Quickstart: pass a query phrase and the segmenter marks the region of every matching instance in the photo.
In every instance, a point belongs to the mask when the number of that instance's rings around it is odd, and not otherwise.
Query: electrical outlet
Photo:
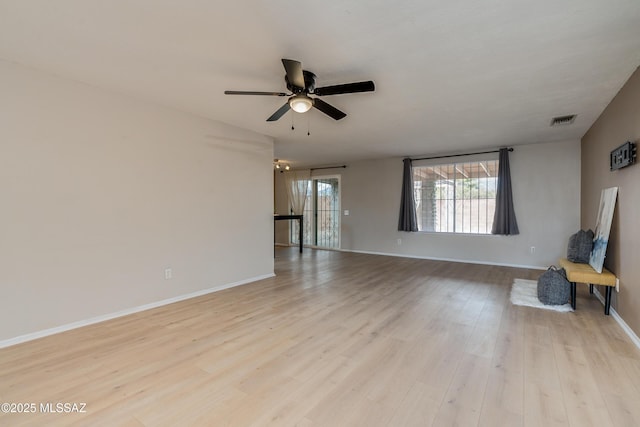
[[[398,238],[397,241],[397,245],[401,245],[402,243],[402,239]]]
[[[619,278],[616,278],[616,286],[615,288],[616,292],[619,292],[620,288],[620,283]]]
[[[164,270],[165,280],[173,279],[172,278],[172,270],[171,268],[167,268]]]
[[[530,248],[530,252],[531,254],[535,254],[535,250],[536,250],[535,246],[531,246]]]
[[[350,215],[350,211],[348,210],[344,210],[344,216],[348,216]]]

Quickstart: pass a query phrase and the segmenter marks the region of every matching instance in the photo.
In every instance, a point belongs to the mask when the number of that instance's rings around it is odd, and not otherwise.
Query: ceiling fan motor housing
[[[285,77],[286,86],[291,92],[295,94],[306,93],[311,93],[314,91],[316,82],[316,75],[309,71],[303,69],[303,73],[305,88],[299,88],[291,84],[286,74]]]

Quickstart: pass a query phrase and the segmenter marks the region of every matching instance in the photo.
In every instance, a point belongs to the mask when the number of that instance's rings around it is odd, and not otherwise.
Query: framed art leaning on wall
[[[601,195],[596,225],[594,235],[593,248],[590,257],[589,263],[593,269],[600,273],[602,273],[611,226],[617,195],[618,187],[610,187],[602,190]]]

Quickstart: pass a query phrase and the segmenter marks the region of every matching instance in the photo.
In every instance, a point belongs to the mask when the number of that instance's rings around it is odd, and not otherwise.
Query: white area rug
[[[533,280],[515,279],[512,287],[510,300],[513,304],[563,312],[572,312],[573,310],[570,303],[562,305],[545,305],[538,299],[537,292],[537,281]]]

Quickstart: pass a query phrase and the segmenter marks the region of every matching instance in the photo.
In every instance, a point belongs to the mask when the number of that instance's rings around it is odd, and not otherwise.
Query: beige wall
[[[2,198],[0,213],[0,342],[148,304],[273,274],[272,177],[273,142],[270,138],[63,79],[0,60],[0,194]],[[173,268],[173,280],[164,280],[164,268]]]
[[[397,231],[402,175],[402,159],[398,158],[353,162],[345,169],[336,170],[341,176],[341,210],[350,210],[350,215],[341,217],[341,248],[347,250],[417,257],[543,268],[556,263],[558,258],[565,255],[568,237],[579,229],[580,195],[580,141],[573,140],[550,143],[517,146],[510,156],[515,208],[521,234],[516,236],[464,235],[429,233],[406,233]],[[287,233],[278,234],[279,241],[286,242]],[[284,189],[281,183],[276,183],[276,194]],[[287,200],[280,195],[275,198],[283,205]],[[535,253],[531,253],[530,246],[535,246]]]
[[[609,155],[612,150],[627,141],[640,143],[640,68],[635,72],[582,139],[582,184],[581,223],[584,228],[594,228],[597,214],[601,190],[610,187],[619,187],[605,265],[620,278],[620,292],[613,295],[612,306],[637,335],[640,335],[640,229],[640,165],[633,165],[617,171],[609,171]]]

